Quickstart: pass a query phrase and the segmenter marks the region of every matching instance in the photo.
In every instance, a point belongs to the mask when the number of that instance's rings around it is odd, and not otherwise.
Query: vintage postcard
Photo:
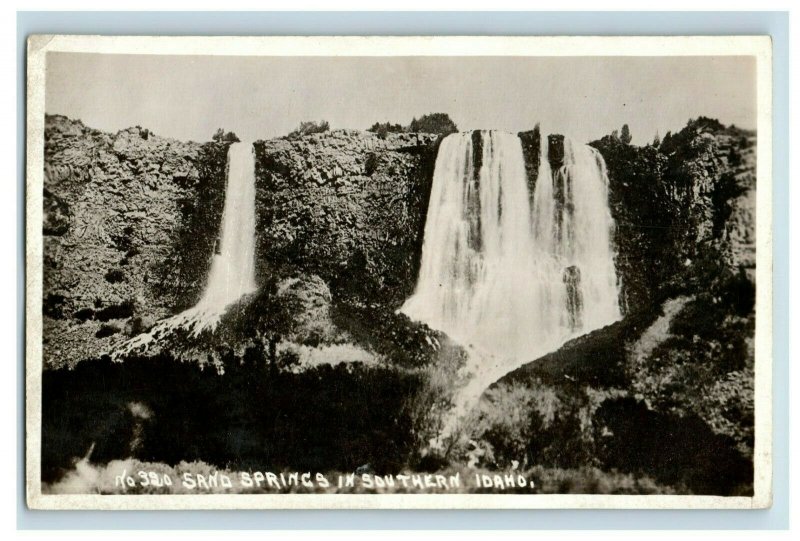
[[[772,505],[771,42],[767,36],[689,37],[177,37],[30,36],[28,43],[26,344],[27,498],[35,509],[467,508],[762,508]]]

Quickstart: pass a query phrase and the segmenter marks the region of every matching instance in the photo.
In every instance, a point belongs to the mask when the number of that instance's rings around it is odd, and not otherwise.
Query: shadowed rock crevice
[[[528,192],[532,200],[538,176],[541,156],[541,136],[539,124],[532,130],[517,133],[521,141],[525,165],[526,175],[528,182]]]

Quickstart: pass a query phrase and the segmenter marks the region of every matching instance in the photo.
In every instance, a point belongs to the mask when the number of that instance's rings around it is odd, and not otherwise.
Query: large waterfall
[[[255,181],[253,145],[244,143],[235,143],[230,146],[228,153],[228,171],[221,230],[203,295],[195,306],[181,313],[158,322],[149,332],[139,335],[124,343],[114,351],[112,357],[117,358],[134,353],[143,353],[157,340],[171,331],[181,328],[191,331],[191,336],[196,337],[204,330],[214,330],[228,307],[243,296],[256,290],[254,267],[255,229]]]
[[[532,196],[529,192],[521,141],[514,134],[492,131],[448,135],[442,143],[436,161],[428,215],[424,235],[421,268],[415,292],[400,309],[403,313],[443,331],[468,349],[468,384],[455,395],[454,418],[464,413],[486,387],[510,371],[559,347],[571,338],[620,319],[618,282],[614,266],[611,236],[614,224],[609,211],[607,180],[603,159],[595,149],[565,140],[563,165],[553,173],[548,157],[548,138],[542,135],[538,174]]]

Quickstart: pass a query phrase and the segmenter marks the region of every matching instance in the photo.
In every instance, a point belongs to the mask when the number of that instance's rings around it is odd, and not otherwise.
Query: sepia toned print
[[[759,38],[110,38],[50,36],[29,42],[28,279],[28,498],[34,508],[161,508],[764,507],[771,502],[771,294],[769,41]]]

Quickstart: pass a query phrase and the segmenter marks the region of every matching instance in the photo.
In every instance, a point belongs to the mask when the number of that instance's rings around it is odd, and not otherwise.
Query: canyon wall
[[[744,272],[750,281],[755,280],[755,225],[756,137],[754,132],[725,126],[714,120],[701,117],[691,121],[680,132],[666,135],[659,145],[633,146],[608,136],[592,143],[604,156],[609,174],[611,205],[617,228],[618,267],[623,285],[623,303],[629,312],[663,301],[663,293],[682,289],[688,282],[709,279],[708,272]]]
[[[45,359],[50,366],[101,355],[113,344],[148,327],[153,321],[192,306],[202,292],[217,236],[224,195],[227,143],[186,143],[163,138],[137,127],[109,135],[60,116],[47,116],[45,137],[44,308],[46,332]],[[433,171],[440,137],[435,135],[338,130],[291,139],[283,138],[256,142],[257,281],[303,274],[319,276],[331,289],[333,296],[352,305],[397,307],[414,291]],[[629,313],[657,304],[683,284],[708,278],[709,258],[733,273],[741,269],[752,282],[754,265],[755,134],[700,118],[656,146],[631,146],[609,136],[593,143],[607,162],[624,312]],[[520,133],[530,191],[535,187],[541,137],[538,129]],[[547,137],[551,167],[558,168],[563,150],[563,136]]]
[[[336,130],[295,139],[277,139],[256,142],[258,261],[260,275],[283,274],[297,270],[318,275],[330,284],[335,295],[362,303],[379,303],[397,307],[412,292],[416,280],[427,208],[439,137],[430,134],[388,133],[383,138],[374,133],[351,130]]]
[[[59,366],[106,354],[113,344],[138,333],[157,320],[194,304],[202,292],[213,251],[222,209],[226,176],[227,144],[182,142],[157,136],[138,126],[110,134],[84,126],[81,122],[55,115],[46,117],[44,159],[44,349],[45,366]]]

